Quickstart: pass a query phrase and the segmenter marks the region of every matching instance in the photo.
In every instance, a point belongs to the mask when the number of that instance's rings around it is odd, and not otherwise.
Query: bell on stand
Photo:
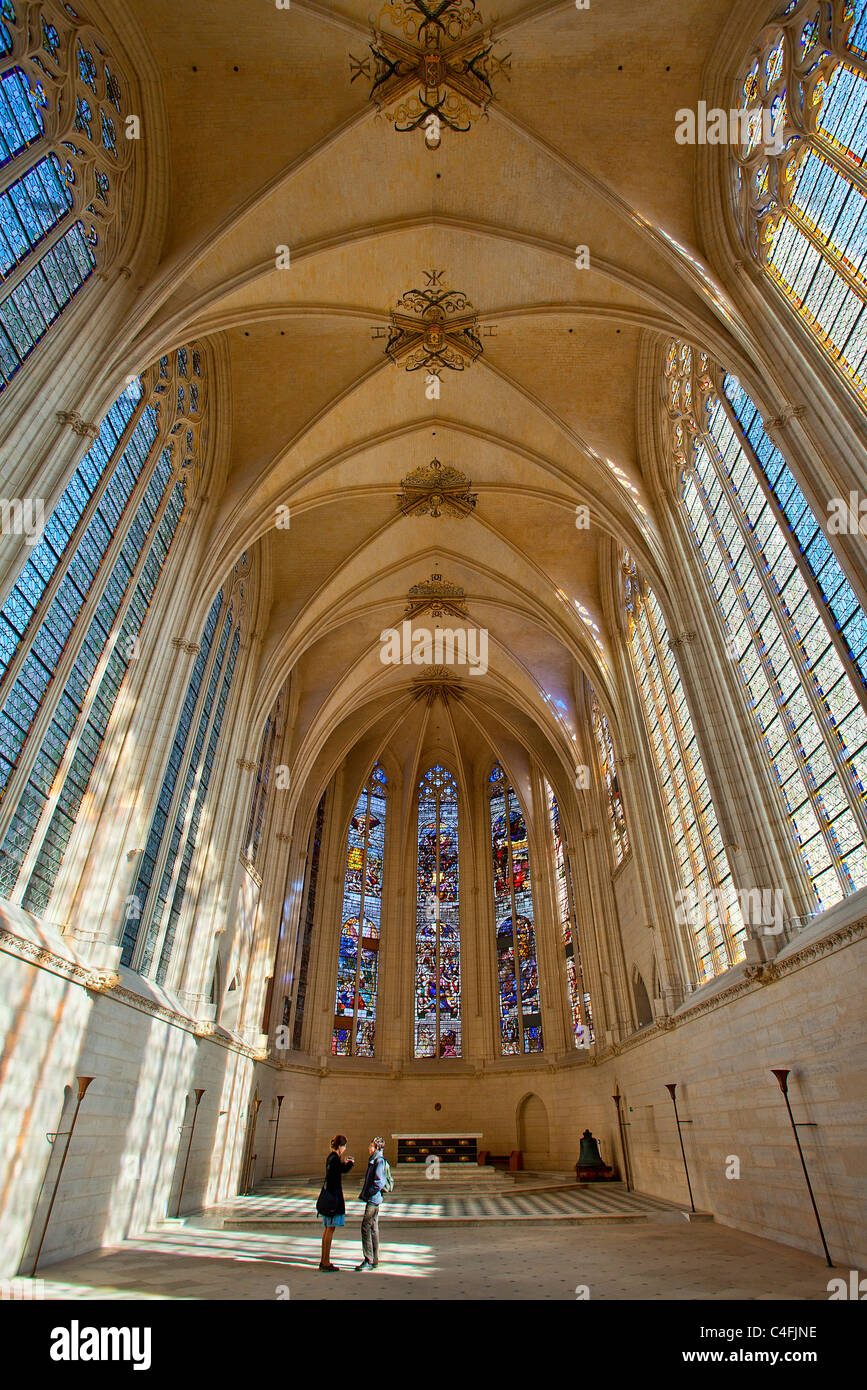
[[[604,1163],[599,1150],[599,1143],[589,1129],[585,1129],[580,1141],[580,1148],[578,1160],[575,1166],[577,1181],[581,1182],[592,1181],[611,1181],[616,1179],[612,1168]]]

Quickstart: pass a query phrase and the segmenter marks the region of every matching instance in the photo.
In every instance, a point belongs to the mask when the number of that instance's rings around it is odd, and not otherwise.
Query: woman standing
[[[330,1262],[330,1252],[335,1228],[345,1226],[345,1203],[342,1190],[342,1176],[354,1166],[353,1156],[343,1157],[347,1143],[346,1135],[337,1134],[331,1141],[331,1151],[326,1162],[325,1180],[317,1204],[317,1210],[321,1216],[323,1224],[322,1248],[319,1269],[325,1272],[337,1272],[339,1267]]]

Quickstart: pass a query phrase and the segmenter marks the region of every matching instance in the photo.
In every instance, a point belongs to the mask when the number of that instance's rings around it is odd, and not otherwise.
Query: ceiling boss
[[[423,128],[426,147],[434,149],[440,146],[442,127],[464,133],[483,114],[494,95],[492,79],[500,73],[508,75],[511,54],[495,55],[496,42],[475,9],[475,0],[410,0],[385,5],[379,15],[380,24],[387,19],[400,35],[374,28],[369,57],[358,59],[350,55],[351,82],[364,75],[371,83],[370,98],[401,133]]]
[[[386,353],[396,365],[403,364],[408,372],[423,369],[437,374],[444,368],[461,371],[483,353],[483,348],[479,337],[477,316],[466,293],[444,288],[441,283],[444,271],[433,270],[424,272],[428,282],[424,289],[413,288],[402,295],[392,314]]]

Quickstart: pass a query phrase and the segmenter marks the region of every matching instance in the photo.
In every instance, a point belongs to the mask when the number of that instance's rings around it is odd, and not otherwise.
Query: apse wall
[[[482,1132],[481,1146],[501,1154],[519,1146],[519,1105],[530,1094],[544,1104],[550,1132],[550,1153],[537,1167],[567,1169],[575,1164],[581,1131],[588,1126],[601,1141],[603,1156],[623,1170],[612,1094],[620,1090],[634,1183],[637,1190],[687,1205],[688,1196],[668,1082],[678,1083],[678,1102],[696,1206],[724,1224],[821,1254],[818,1235],[784,1102],[771,1068],[790,1067],[789,1091],[796,1122],[812,1126],[799,1131],[833,1258],[855,1268],[867,1264],[867,1149],[851,1117],[853,1103],[863,1096],[867,1042],[860,971],[864,970],[866,918],[849,921],[851,902],[785,947],[770,966],[741,965],[694,995],[673,1017],[651,1024],[596,1063],[582,1057],[520,1066],[505,1062],[419,1075],[417,1063],[396,1074],[383,1068],[327,1065],[318,1086],[309,1071],[298,1088],[290,1068],[276,1072],[273,1089],[294,1096],[292,1122],[281,1126],[277,1173],[318,1172],[334,1131],[344,1132],[358,1161],[374,1133],[384,1135],[388,1157],[396,1157],[392,1133]]]
[[[94,1077],[80,1109],[40,1258],[39,1275],[54,1261],[141,1233],[175,1210],[189,1137],[195,1088],[204,1088],[183,1193],[183,1213],[237,1192],[255,1072],[250,1050],[196,1036],[197,1023],[155,986],[122,968],[120,985],[110,993],[99,993],[94,973],[59,932],[5,903],[0,922],[4,985],[0,1005],[0,1035],[3,1039],[0,1103],[0,1280],[30,1271],[74,1110],[78,1075]],[[45,1137],[59,1134],[52,1146]]]

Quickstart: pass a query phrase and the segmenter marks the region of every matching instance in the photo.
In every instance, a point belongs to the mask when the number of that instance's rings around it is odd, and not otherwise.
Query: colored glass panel
[[[332,1044],[332,1053],[338,1055],[374,1056],[375,1048],[376,1000],[381,927],[381,908],[386,806],[385,775],[378,764],[360,796],[351,819],[348,834],[341,933],[340,937]]]
[[[494,901],[502,1050],[504,1055],[543,1051],[543,1042],[527,827],[517,796],[498,765],[494,770],[490,800]]]
[[[461,997],[458,812],[457,784],[444,767],[437,765],[431,768],[419,784],[416,939],[416,984],[414,1036],[414,1054],[418,1059],[461,1056]]]

